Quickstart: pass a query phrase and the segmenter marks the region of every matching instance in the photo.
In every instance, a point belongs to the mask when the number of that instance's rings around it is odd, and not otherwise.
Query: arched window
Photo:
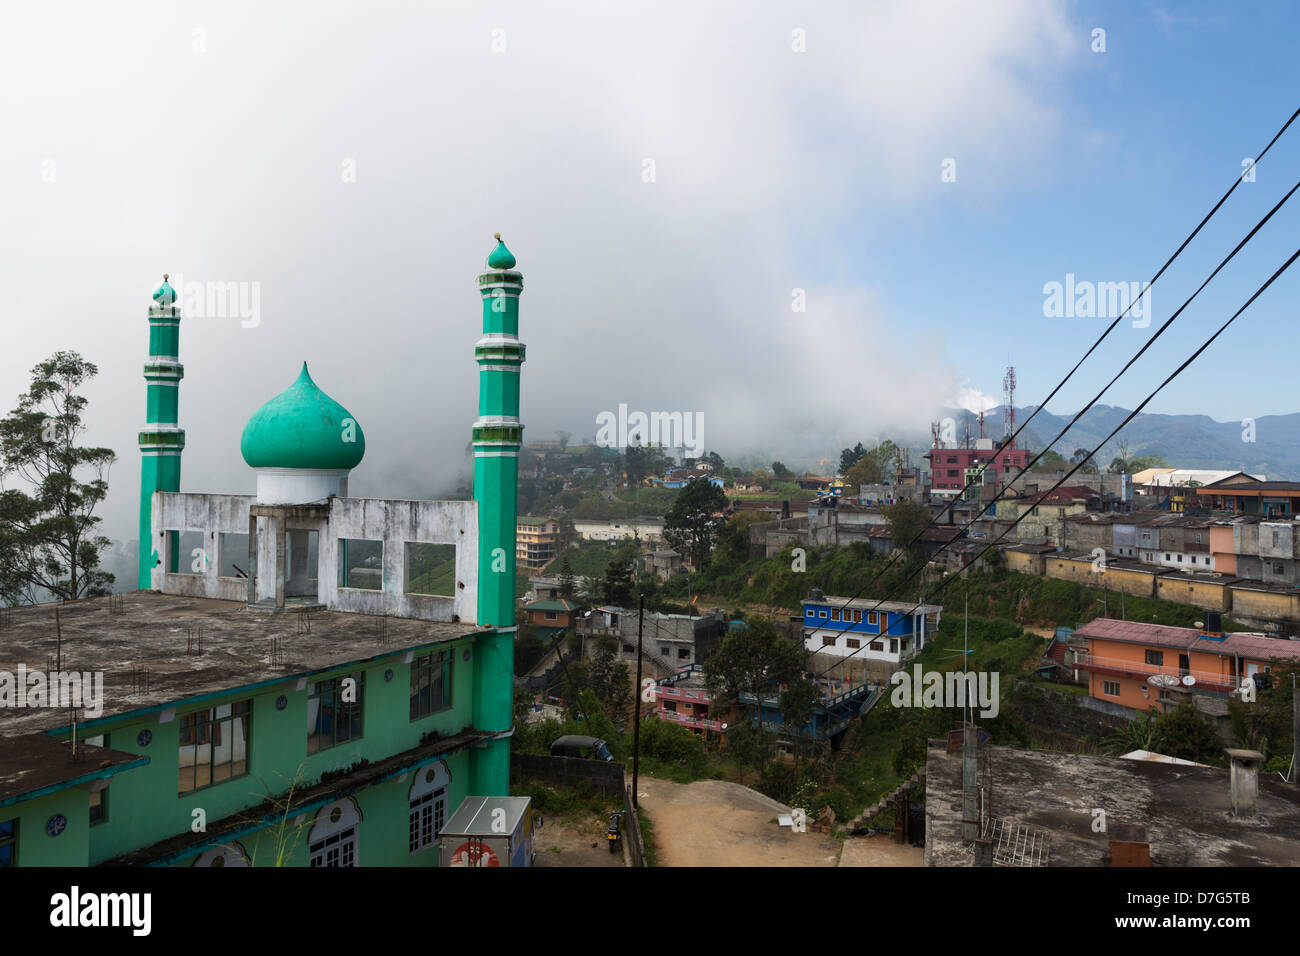
[[[447,817],[447,802],[451,777],[445,761],[436,761],[417,770],[409,792],[409,853],[414,854],[422,851],[435,843]]]
[[[318,813],[309,836],[310,867],[357,867],[357,837],[361,815],[353,799],[345,798],[322,808]]]
[[[198,867],[250,867],[250,862],[242,845],[237,842],[207,850],[195,859],[193,866]]]

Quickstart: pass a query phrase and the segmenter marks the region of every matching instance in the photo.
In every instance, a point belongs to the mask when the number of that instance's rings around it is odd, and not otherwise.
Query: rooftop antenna
[[[1009,442],[1015,431],[1015,418],[1014,395],[1016,380],[1014,366],[1008,365],[1003,381],[1004,391],[1004,436],[1010,449],[1014,450],[1015,446]]]

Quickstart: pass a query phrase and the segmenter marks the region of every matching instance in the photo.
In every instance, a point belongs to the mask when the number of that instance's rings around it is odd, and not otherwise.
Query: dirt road
[[[832,836],[811,831],[794,834],[789,827],[780,827],[773,821],[779,814],[790,813],[789,808],[749,788],[723,781],[699,781],[685,785],[666,780],[642,776],[639,783],[638,803],[652,819],[660,866],[836,866],[840,856],[840,841]]]

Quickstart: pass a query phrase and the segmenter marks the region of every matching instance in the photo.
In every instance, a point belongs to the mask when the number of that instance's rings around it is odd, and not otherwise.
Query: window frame
[[[450,710],[453,705],[453,678],[455,649],[439,649],[415,656],[410,665],[409,680],[410,692],[408,712],[410,723]],[[417,680],[427,672],[430,683],[417,688]],[[441,679],[441,695],[434,695],[434,678]],[[422,702],[417,695],[427,691],[427,702]]]
[[[179,716],[177,723],[177,796],[182,797],[251,775],[251,733],[252,697],[204,708]],[[235,733],[235,721],[242,721],[244,751],[242,772],[235,773],[234,747],[239,735]],[[187,768],[181,765],[180,756],[185,748],[192,748],[194,760],[189,766],[191,786],[183,789],[180,776]],[[200,750],[207,747],[207,783],[199,784]],[[223,746],[223,739],[228,740],[229,753],[226,759],[218,761],[217,750]],[[229,771],[227,776],[217,779],[218,766],[227,766]],[[228,709],[225,715],[217,714],[223,707]]]
[[[312,700],[321,700],[314,725],[309,725],[307,733],[307,755],[311,755],[364,738],[365,670],[338,675],[309,682],[307,715],[310,721]],[[329,743],[319,744],[312,750],[313,737],[320,741],[323,735],[319,731],[327,694],[331,705],[331,713]],[[356,679],[357,701],[350,703],[342,701],[342,682],[348,678]],[[341,723],[338,717],[343,714],[348,714],[348,728],[352,726],[351,718],[355,713],[356,733],[340,738],[338,732]],[[355,707],[355,711],[347,710]]]

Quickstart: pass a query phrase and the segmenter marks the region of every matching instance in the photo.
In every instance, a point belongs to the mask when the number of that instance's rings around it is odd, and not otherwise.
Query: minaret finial
[[[499,241],[500,241],[501,237],[501,233],[497,232],[495,233],[494,234],[494,238]]]

